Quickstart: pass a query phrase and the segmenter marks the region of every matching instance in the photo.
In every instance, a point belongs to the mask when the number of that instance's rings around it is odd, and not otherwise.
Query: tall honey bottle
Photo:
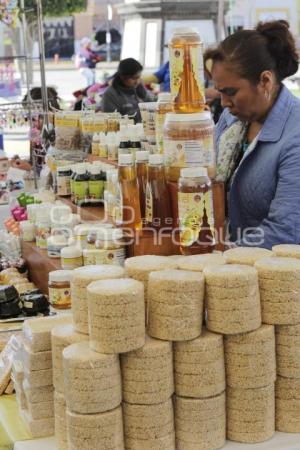
[[[157,154],[152,154],[149,158],[148,172],[146,192],[146,221],[148,227],[157,228],[168,227],[172,226],[173,221],[172,216],[170,199],[165,177],[164,165],[163,164],[163,155]]]
[[[181,170],[181,174],[178,185],[178,208],[179,216],[180,242],[181,254],[186,255],[199,254],[213,252],[215,245],[214,214],[213,205],[212,185],[206,168],[202,167],[196,168],[186,168]]]
[[[137,176],[132,154],[119,154],[118,167],[118,183],[116,199],[115,218],[116,225],[122,225],[123,227],[138,230],[142,229],[141,213],[139,195],[139,190]]]
[[[204,67],[203,66],[203,45],[197,30],[190,28],[177,28],[174,32],[169,44],[170,62],[171,93],[174,97],[174,111],[180,113],[196,113],[204,110],[205,104]]]
[[[146,206],[145,208],[146,196],[147,176],[149,156],[149,152],[147,151],[140,151],[136,152],[136,167],[139,190],[139,193],[141,213],[142,221],[145,222],[145,214]]]

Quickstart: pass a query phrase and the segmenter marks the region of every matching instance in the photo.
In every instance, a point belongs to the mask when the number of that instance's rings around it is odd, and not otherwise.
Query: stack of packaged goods
[[[261,326],[261,318],[258,276],[256,269],[251,266],[232,264],[230,265],[210,267],[205,268],[204,273],[206,279],[207,325],[208,329],[225,335],[225,349],[227,409],[227,437],[232,440],[248,443],[260,442],[271,438],[275,431],[275,417],[274,384],[276,373],[274,335],[274,327]]]
[[[148,255],[137,257],[133,257],[126,259],[125,264],[125,268],[127,276],[143,283],[144,287],[144,291],[145,307],[147,312],[148,287],[149,277],[151,272],[177,268],[177,264],[176,259],[174,260],[168,258],[164,256]]]
[[[276,403],[276,430],[284,432],[300,432],[299,420],[300,414],[300,379],[298,349],[299,338],[300,308],[299,296],[300,290],[300,264],[299,257],[300,253],[299,246],[285,246],[274,246],[274,253],[281,256],[266,258],[258,261],[255,266],[258,270],[262,305],[262,316],[265,323],[276,325],[277,378],[275,391]],[[292,255],[299,258],[291,258]]]
[[[76,332],[72,323],[65,325],[59,325],[53,328],[51,333],[52,355],[53,382],[54,390],[54,406],[55,428],[55,435],[58,447],[61,450],[68,450],[66,415],[66,407],[63,368],[63,364],[62,353],[65,348],[73,344],[83,342],[88,340],[88,335]]]
[[[77,333],[89,334],[88,321],[87,287],[90,283],[101,280],[122,278],[125,273],[124,269],[120,267],[111,265],[93,265],[84,267],[73,270],[71,281],[72,311],[73,313],[74,328]]]
[[[175,410],[176,448],[183,449],[203,448],[216,449],[221,447],[225,444],[226,430],[225,387],[225,374],[223,340],[222,336],[204,330],[200,336],[193,340],[188,341],[176,342],[174,348],[175,392]]]
[[[51,332],[53,327],[59,324],[68,324],[72,319],[70,315],[64,315],[55,317],[30,319],[23,323],[23,337],[24,347],[21,353],[22,368],[24,373],[23,377],[22,390],[19,389],[22,375],[20,367],[14,369],[14,375],[21,413],[33,437],[40,437],[52,435],[54,432],[54,407],[52,369]],[[24,394],[26,399],[24,404]]]

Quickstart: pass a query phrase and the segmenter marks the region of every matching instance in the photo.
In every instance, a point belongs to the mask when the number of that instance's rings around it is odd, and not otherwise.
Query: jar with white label
[[[20,224],[21,236],[24,242],[31,242],[35,241],[35,227],[33,223],[32,223],[28,220],[24,221],[21,221]]]
[[[74,246],[64,247],[61,251],[61,265],[63,269],[68,270],[72,270],[79,267],[83,266],[82,250],[79,246],[75,245]]]
[[[116,228],[114,229],[108,229],[98,232],[96,244],[96,250],[101,250],[102,254],[97,254],[97,260],[96,264],[105,264],[124,265],[125,259],[125,245],[123,239],[123,234],[122,230]]]
[[[164,128],[164,151],[165,171],[167,180],[177,182],[180,176],[180,169],[188,167],[207,167],[209,178],[214,179],[216,170],[214,140],[214,123],[209,111],[199,112],[201,113],[181,114],[167,113]]]
[[[60,258],[61,254],[61,250],[68,245],[67,238],[65,234],[57,234],[49,237],[47,241],[47,248],[48,256],[51,258]]]
[[[49,273],[49,286],[48,284],[49,291],[49,301],[51,305],[55,308],[60,309],[69,309],[71,306],[71,298],[70,281],[73,271],[71,270],[58,270]]]
[[[58,167],[57,170],[57,195],[62,196],[67,196],[71,195],[71,186],[70,184],[72,172],[71,168],[67,166],[62,166],[64,167]]]

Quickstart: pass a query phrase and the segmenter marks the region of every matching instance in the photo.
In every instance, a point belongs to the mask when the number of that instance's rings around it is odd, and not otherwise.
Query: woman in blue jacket
[[[226,183],[228,195],[228,211],[230,240],[238,245],[265,247],[269,249],[275,244],[286,243],[300,244],[300,101],[289,92],[281,81],[297,72],[299,62],[294,40],[285,21],[275,21],[257,25],[257,29],[240,31],[226,38],[217,49],[208,50],[205,55],[205,65],[210,68],[210,73],[216,88],[220,92],[222,104],[225,108],[216,128],[217,164],[217,179]]]

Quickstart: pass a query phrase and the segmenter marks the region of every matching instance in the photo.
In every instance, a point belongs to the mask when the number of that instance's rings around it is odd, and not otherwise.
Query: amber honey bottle
[[[179,28],[174,31],[171,41],[169,45],[170,59],[171,92],[175,98],[174,103],[174,111],[180,113],[194,113],[203,111],[205,106],[204,80],[203,59],[202,43],[197,30],[190,28]]]
[[[118,174],[117,203],[115,214],[115,218],[116,224],[121,225],[126,228],[129,228],[137,230],[142,230],[141,212],[140,205],[139,189],[136,171],[133,161],[133,157],[132,154],[119,154],[118,167],[119,165]]]
[[[147,172],[148,171],[149,151],[137,151],[136,154],[136,167],[137,175],[139,190],[140,205],[141,211],[141,216],[143,223],[145,223],[146,199]]]
[[[165,173],[163,163],[163,155],[158,154],[154,154],[149,156],[148,174],[146,192],[146,221],[148,227],[156,228],[168,227],[172,226],[173,222],[171,208],[170,199],[165,177]]]
[[[214,213],[213,206],[212,185],[207,173],[207,169],[203,167],[191,168],[182,169],[178,187],[178,206],[180,234],[180,240],[181,254],[186,255],[208,253],[213,251],[215,246],[214,227]]]

